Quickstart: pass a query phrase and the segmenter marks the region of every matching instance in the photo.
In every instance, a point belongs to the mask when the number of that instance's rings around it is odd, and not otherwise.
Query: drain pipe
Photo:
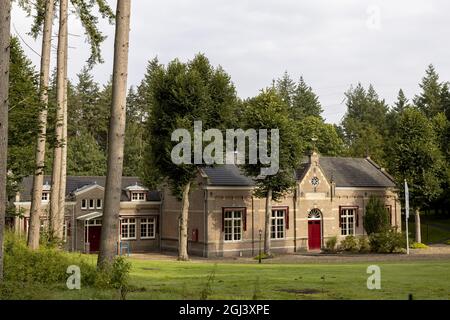
[[[294,252],[297,252],[297,202],[298,188],[296,187],[294,191],[293,205],[294,207]]]
[[[75,248],[75,242],[76,232],[74,232],[77,228],[76,229],[75,212],[75,204],[73,204],[72,207],[72,224],[71,237],[72,247],[71,251],[74,252]]]
[[[208,207],[207,203],[208,199],[208,191],[206,188],[204,191],[204,209],[203,207],[204,215],[204,229],[203,234],[204,232],[204,236],[203,243],[204,241],[203,250],[203,256],[206,257],[207,257],[208,247],[207,249],[208,241]]]
[[[251,198],[252,214],[252,229],[251,227],[252,231],[252,256],[254,256],[254,215],[255,217],[254,210],[254,199],[253,194]]]

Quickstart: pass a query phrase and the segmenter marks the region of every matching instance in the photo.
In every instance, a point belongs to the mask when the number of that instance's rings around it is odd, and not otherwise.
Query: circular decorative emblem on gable
[[[319,178],[315,176],[315,178],[314,176],[311,180],[311,184],[315,187],[316,187],[318,186],[320,181],[319,182]]]

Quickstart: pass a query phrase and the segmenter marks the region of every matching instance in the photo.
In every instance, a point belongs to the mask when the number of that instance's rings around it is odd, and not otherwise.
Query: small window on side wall
[[[87,201],[86,199],[82,199],[81,204],[81,208],[82,210],[86,210],[87,208]]]
[[[102,199],[97,199],[96,202],[96,209],[102,209]]]

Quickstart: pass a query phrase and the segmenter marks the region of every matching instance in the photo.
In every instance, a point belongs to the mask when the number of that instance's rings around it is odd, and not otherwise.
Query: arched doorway
[[[318,209],[312,209],[308,214],[308,249],[311,250],[317,250],[321,249],[322,237],[322,227],[321,229],[322,214],[320,210]]]

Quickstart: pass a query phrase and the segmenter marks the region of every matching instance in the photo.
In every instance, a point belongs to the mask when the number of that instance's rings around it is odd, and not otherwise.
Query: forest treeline
[[[449,200],[450,168],[450,97],[449,82],[441,80],[435,68],[430,64],[419,82],[420,92],[413,97],[406,97],[400,88],[397,100],[393,105],[389,105],[377,93],[373,86],[365,87],[360,84],[350,87],[345,93],[346,114],[338,125],[326,123],[322,116],[323,110],[318,96],[301,76],[297,81],[286,72],[268,86],[275,90],[287,107],[289,119],[295,124],[305,154],[314,148],[322,155],[362,157],[369,156],[389,172],[400,186],[405,178],[409,181],[422,209],[448,210],[450,206]],[[106,175],[109,118],[112,95],[112,81],[100,85],[95,81],[90,67],[86,66],[78,74],[76,78],[68,82],[67,105],[68,114],[67,143],[67,175]],[[9,194],[13,195],[20,179],[33,174],[36,137],[38,132],[38,115],[40,108],[38,72],[24,53],[18,39],[12,37],[10,64],[10,92],[8,152]],[[151,139],[148,126],[150,120],[157,121],[163,119],[150,119],[155,113],[151,111],[154,104],[155,81],[160,79],[154,75],[164,66],[155,58],[148,62],[144,76],[139,85],[130,87],[127,97],[127,111],[123,175],[144,177],[145,173],[145,154]],[[54,145],[56,94],[56,77],[53,73],[49,88],[49,98],[45,173],[50,175],[52,168],[52,149]],[[230,128],[239,128],[247,114],[243,111],[246,100],[239,99],[232,84],[230,93],[226,125]]]

